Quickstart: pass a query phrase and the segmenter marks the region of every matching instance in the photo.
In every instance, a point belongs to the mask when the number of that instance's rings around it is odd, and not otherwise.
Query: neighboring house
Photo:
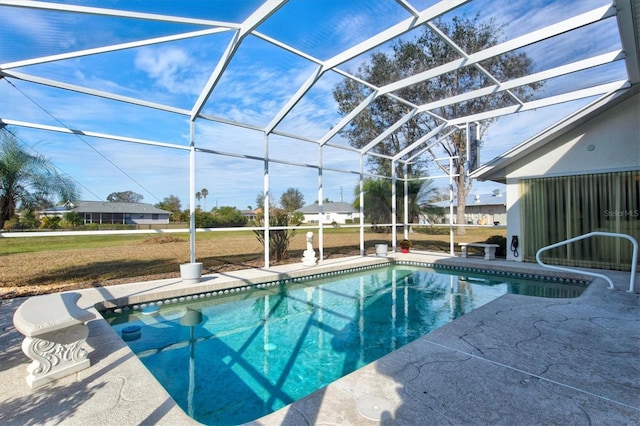
[[[258,214],[261,213],[262,209],[258,208],[258,209],[251,210],[249,209],[241,210],[242,215],[248,219],[246,220],[250,222],[255,221],[255,220]]]
[[[507,259],[534,262],[536,253],[542,247],[595,231],[600,231],[629,234],[640,241],[640,85],[636,85],[625,91],[619,91],[588,105],[579,111],[479,168],[471,177],[479,179],[507,183],[507,203],[508,245],[517,237],[518,251],[509,250]],[[632,246],[628,240],[608,237],[594,237],[545,252],[545,262],[577,266],[616,269],[630,269]]]
[[[465,215],[465,220],[466,224],[483,225],[505,225],[507,220],[506,203],[506,193],[496,191],[494,194],[478,194],[468,196],[466,200]],[[444,215],[441,223],[449,224],[449,200],[431,203],[432,206],[439,207],[444,209]],[[456,223],[457,207],[457,200],[453,199],[453,223]]]
[[[354,221],[359,220],[360,216],[359,211],[355,210],[350,203],[342,202],[325,202],[322,206],[322,215],[320,215],[320,207],[317,202],[306,206],[296,211],[304,213],[304,223],[319,223],[321,219],[323,224],[331,224],[335,222],[337,224],[344,224],[348,221]]]
[[[63,206],[59,206],[41,211],[41,216],[57,216],[62,217],[65,213],[76,212],[81,215],[84,224],[117,224],[140,225],[151,225],[168,224],[171,212],[157,208],[152,205],[144,203],[132,203],[92,201],[79,201]]]

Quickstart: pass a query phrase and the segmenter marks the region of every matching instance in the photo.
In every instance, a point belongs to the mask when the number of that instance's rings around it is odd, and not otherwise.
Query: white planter
[[[194,284],[199,283],[202,275],[202,263],[198,262],[193,263],[180,264],[180,271],[183,283],[188,284]]]
[[[388,244],[377,244],[375,245],[376,251],[376,256],[387,256],[388,250]]]

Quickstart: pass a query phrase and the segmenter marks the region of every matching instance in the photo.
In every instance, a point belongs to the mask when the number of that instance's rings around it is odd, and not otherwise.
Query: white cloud
[[[134,62],[137,69],[147,74],[156,84],[174,94],[198,94],[202,87],[203,80],[203,76],[198,72],[199,68],[195,62],[184,49],[173,47],[163,46],[159,47],[140,49],[137,54]]]

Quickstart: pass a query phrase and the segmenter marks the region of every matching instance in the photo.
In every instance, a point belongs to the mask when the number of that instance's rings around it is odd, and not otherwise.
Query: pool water
[[[496,281],[497,277],[461,276],[418,267],[394,266],[300,282],[284,283],[183,303],[172,303],[119,313],[104,313],[105,317],[123,337],[132,350],[180,406],[198,422],[211,425],[238,424],[257,419],[309,394],[480,306],[508,293],[530,293],[539,283],[516,281],[509,283]],[[584,287],[549,282],[547,286],[561,287],[563,296],[577,296]]]

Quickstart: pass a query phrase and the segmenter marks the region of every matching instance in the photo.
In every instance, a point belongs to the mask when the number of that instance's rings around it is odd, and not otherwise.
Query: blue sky
[[[208,36],[19,68],[15,71],[190,110],[233,34],[229,31]],[[155,203],[170,195],[178,196],[187,208],[189,192],[187,151],[112,141],[105,139],[13,127],[20,139],[51,160],[80,184],[83,200],[103,200],[112,192],[131,190],[143,194],[145,202]],[[187,117],[25,82],[0,80],[0,118],[78,129],[187,146],[189,142],[189,125]],[[0,65],[36,57],[203,29],[197,26],[0,7],[0,21],[4,39],[0,46]],[[255,37],[246,38],[204,108],[203,113],[260,127],[266,126],[314,70],[314,66],[306,60]],[[257,30],[323,60],[408,17],[407,12],[392,1],[291,0]],[[196,126],[196,145],[212,150],[233,153],[235,157],[201,154],[197,156],[196,189],[208,188],[206,207],[229,205],[243,209],[254,204],[263,187],[263,162],[239,157],[265,155],[263,134],[254,130],[198,120]],[[503,39],[510,39],[582,12],[610,3],[605,0],[555,1],[517,0],[475,0],[446,15],[445,20],[455,15],[493,19],[505,25]],[[539,71],[620,47],[614,18],[524,49]],[[481,156],[484,163],[559,120],[590,100],[583,100],[501,118],[486,133]],[[331,91],[343,78],[335,73],[327,73],[276,129],[314,139],[322,137],[340,119]],[[261,3],[256,1],[125,2],[112,0],[68,3],[169,14],[240,23]],[[277,199],[289,187],[301,190],[308,204],[318,199],[318,170],[273,163],[270,168],[271,195]],[[547,82],[540,96],[578,89],[595,82],[608,82],[626,77],[622,62]],[[316,145],[272,134],[269,155],[271,159],[316,164],[318,156]],[[322,176],[324,199],[351,201],[358,176],[326,170]],[[328,168],[358,170],[358,155],[329,147],[323,151],[323,164]],[[369,53],[343,64],[340,68],[353,74]],[[484,193],[500,186],[493,183],[475,183],[476,191]],[[435,2],[415,0],[412,4],[420,10]],[[438,179],[435,187],[446,187],[447,179]],[[390,49],[389,42],[376,50]],[[347,145],[338,137],[331,141]]]

